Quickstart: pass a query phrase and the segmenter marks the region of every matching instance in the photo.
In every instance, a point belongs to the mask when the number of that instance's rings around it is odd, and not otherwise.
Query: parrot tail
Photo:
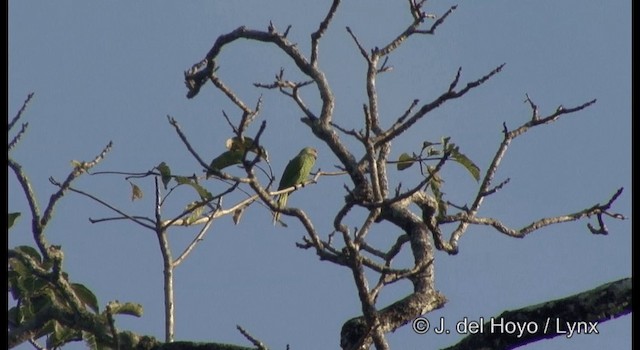
[[[277,199],[277,207],[280,208],[284,208],[286,205],[288,197],[288,193],[284,193],[284,194],[279,195]],[[274,217],[273,222],[274,226],[279,222],[280,218],[280,212],[274,212]]]

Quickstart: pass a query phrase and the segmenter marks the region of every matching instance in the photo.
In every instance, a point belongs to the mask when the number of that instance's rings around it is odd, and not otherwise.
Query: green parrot
[[[220,171],[225,168],[232,165],[239,164],[242,162],[242,158],[245,152],[241,150],[230,150],[223,153],[211,161],[209,168],[214,169]],[[213,175],[213,171],[209,170],[207,172],[207,178]]]
[[[316,161],[317,155],[317,150],[311,147],[306,147],[301,150],[296,157],[290,160],[285,169],[279,184],[278,190],[289,188],[296,185],[302,184],[307,178]],[[277,199],[277,204],[278,208],[285,208],[290,192],[288,193],[280,194]],[[280,216],[280,212],[274,212],[274,226],[279,220]]]
[[[268,160],[268,155],[265,149],[256,145],[253,139],[245,136],[242,140],[238,137],[234,137],[227,140],[226,145],[227,151],[221,154],[212,160],[207,171],[206,177],[208,178],[213,175],[212,169],[220,171],[232,165],[241,164],[246,149],[247,150],[258,155],[263,159]]]

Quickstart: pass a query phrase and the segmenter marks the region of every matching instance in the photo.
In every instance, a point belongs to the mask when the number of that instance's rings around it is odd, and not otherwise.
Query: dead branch
[[[486,331],[467,336],[458,343],[444,350],[481,349],[511,349],[544,339],[549,339],[560,336],[569,336],[569,326],[581,333],[599,334],[598,325],[618,317],[631,313],[632,309],[632,278],[625,278],[620,280],[604,284],[591,290],[586,291],[564,298],[548,301],[537,305],[529,306],[520,309],[506,311],[497,316],[491,317],[491,321],[484,323],[483,326]],[[527,325],[527,331],[512,333],[501,331],[497,328],[492,332],[492,324],[505,324],[509,322]]]
[[[537,106],[531,102],[529,103],[533,110],[533,116],[530,120],[514,130],[509,131],[504,124],[503,129],[504,137],[486,171],[476,196],[470,208],[466,213],[467,218],[466,221],[462,221],[451,235],[449,243],[452,249],[450,253],[454,254],[457,253],[458,242],[468,226],[469,222],[465,222],[474,218],[487,195],[493,193],[490,189],[491,184],[502,160],[512,140],[526,132],[533,127],[553,122],[557,120],[562,116],[580,111],[596,102],[596,100],[592,100],[576,107],[566,109],[560,106],[555,112],[544,118],[539,118],[537,112]]]

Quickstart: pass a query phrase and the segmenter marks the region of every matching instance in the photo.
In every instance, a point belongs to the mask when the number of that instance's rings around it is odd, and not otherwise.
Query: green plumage
[[[268,160],[268,155],[266,150],[262,147],[257,145],[253,139],[248,137],[235,137],[228,139],[225,143],[225,145],[228,150],[212,160],[206,174],[208,178],[213,175],[214,170],[217,171],[221,171],[230,166],[242,163],[245,152],[250,152],[256,154],[262,159]]]
[[[230,150],[223,153],[211,161],[209,168],[211,168],[207,172],[207,178],[213,175],[213,172],[210,170],[215,170],[220,171],[229,166],[242,163],[242,158],[244,154],[244,150]]]
[[[314,148],[306,147],[299,152],[297,156],[290,160],[284,171],[279,184],[278,190],[286,189],[303,183],[307,178],[315,163],[317,156],[317,152]],[[285,208],[288,199],[289,193],[280,194],[277,199],[278,208]],[[280,213],[276,212],[274,215],[274,225],[279,221]]]

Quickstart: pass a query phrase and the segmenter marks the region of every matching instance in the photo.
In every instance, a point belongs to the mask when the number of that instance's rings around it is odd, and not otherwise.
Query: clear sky
[[[513,142],[496,180],[512,179],[506,188],[489,198],[479,214],[498,218],[518,229],[542,217],[570,213],[607,201],[620,186],[626,188],[613,210],[631,216],[631,1],[458,1],[458,8],[433,36],[414,36],[389,59],[394,70],[378,78],[382,122],[388,127],[416,97],[425,103],[446,90],[458,67],[462,67],[461,83],[474,80],[504,62],[505,69],[485,85],[435,111],[393,145],[392,156],[418,150],[423,141],[449,136],[484,172],[501,139],[502,122],[512,129],[530,119],[530,108],[523,102],[527,92],[545,116],[561,105],[573,107],[597,97],[595,106],[533,130]],[[94,170],[144,172],[165,160],[176,174],[202,174],[202,170],[177,137],[165,116],[175,116],[196,149],[208,159],[221,152],[231,133],[221,111],[236,119],[240,113],[209,83],[194,100],[186,100],[182,72],[203,58],[217,37],[242,25],[266,31],[270,20],[280,31],[292,24],[289,37],[308,56],[310,36],[328,9],[330,1],[241,1],[135,2],[9,1],[8,114],[12,118],[30,91],[36,94],[25,115],[30,129],[11,156],[25,166],[42,206],[55,189],[47,180],[51,176],[62,181],[71,169],[70,160],[90,160],[112,139],[114,151]],[[314,253],[294,247],[303,235],[302,227],[289,218],[289,228],[272,228],[269,210],[254,204],[236,227],[229,216],[218,220],[191,256],[176,269],[176,340],[216,341],[250,345],[234,328],[239,324],[274,349],[339,349],[339,331],[344,321],[361,313],[350,271],[319,260]],[[449,300],[444,308],[425,316],[445,319],[449,322],[496,315],[504,311],[574,294],[631,275],[631,221],[607,221],[610,236],[592,236],[585,225],[592,220],[547,227],[523,239],[513,239],[484,227],[471,227],[461,240],[459,255],[436,254],[436,286]],[[126,222],[90,224],[88,218],[110,217],[110,211],[85,198],[71,193],[63,199],[46,234],[50,242],[64,247],[66,268],[73,281],[84,283],[96,293],[102,306],[111,300],[141,302],[145,311],[143,318],[118,317],[118,327],[163,338],[162,266],[157,242],[152,232]],[[293,81],[303,79],[287,58],[273,47],[244,41],[223,49],[219,74],[250,106],[263,94],[263,112],[249,133],[256,133],[259,121],[268,121],[263,140],[277,175],[302,146],[315,146],[319,152],[317,167],[332,171],[338,159],[299,122],[302,113],[280,93],[253,88],[252,82],[269,83],[282,66]],[[344,27],[349,25],[365,47],[383,46],[408,25],[411,18],[405,1],[345,1],[320,46],[320,64],[337,95],[335,121],[347,128],[361,128],[365,64]],[[344,194],[345,178],[322,178],[320,183],[291,195],[290,204],[306,209],[324,236],[331,231],[330,222]],[[145,192],[145,199],[131,204],[128,181],[116,176],[85,176],[74,184],[131,213],[153,217],[152,179],[136,180]],[[530,345],[525,349],[622,349],[631,347],[631,316],[598,325],[600,334],[558,338]],[[416,335],[407,325],[387,337],[393,349],[432,349],[454,344],[462,335]],[[461,205],[471,201],[478,185],[462,168],[450,165],[443,172],[448,199]],[[9,246],[32,243],[27,215],[9,234]],[[175,256],[194,237],[194,229],[175,229],[169,234]],[[9,210],[28,212],[13,176],[9,176]],[[194,196],[183,189],[172,198],[165,214],[177,213]],[[409,284],[390,287],[381,297],[381,307],[409,293]],[[426,10],[441,15],[454,1],[432,0]],[[418,174],[394,172],[390,173],[407,187],[418,179]],[[371,238],[385,243],[396,230],[387,224]],[[320,105],[312,88],[303,93],[312,109]],[[206,185],[214,194],[225,187],[211,180]],[[226,198],[227,205],[243,197]]]

